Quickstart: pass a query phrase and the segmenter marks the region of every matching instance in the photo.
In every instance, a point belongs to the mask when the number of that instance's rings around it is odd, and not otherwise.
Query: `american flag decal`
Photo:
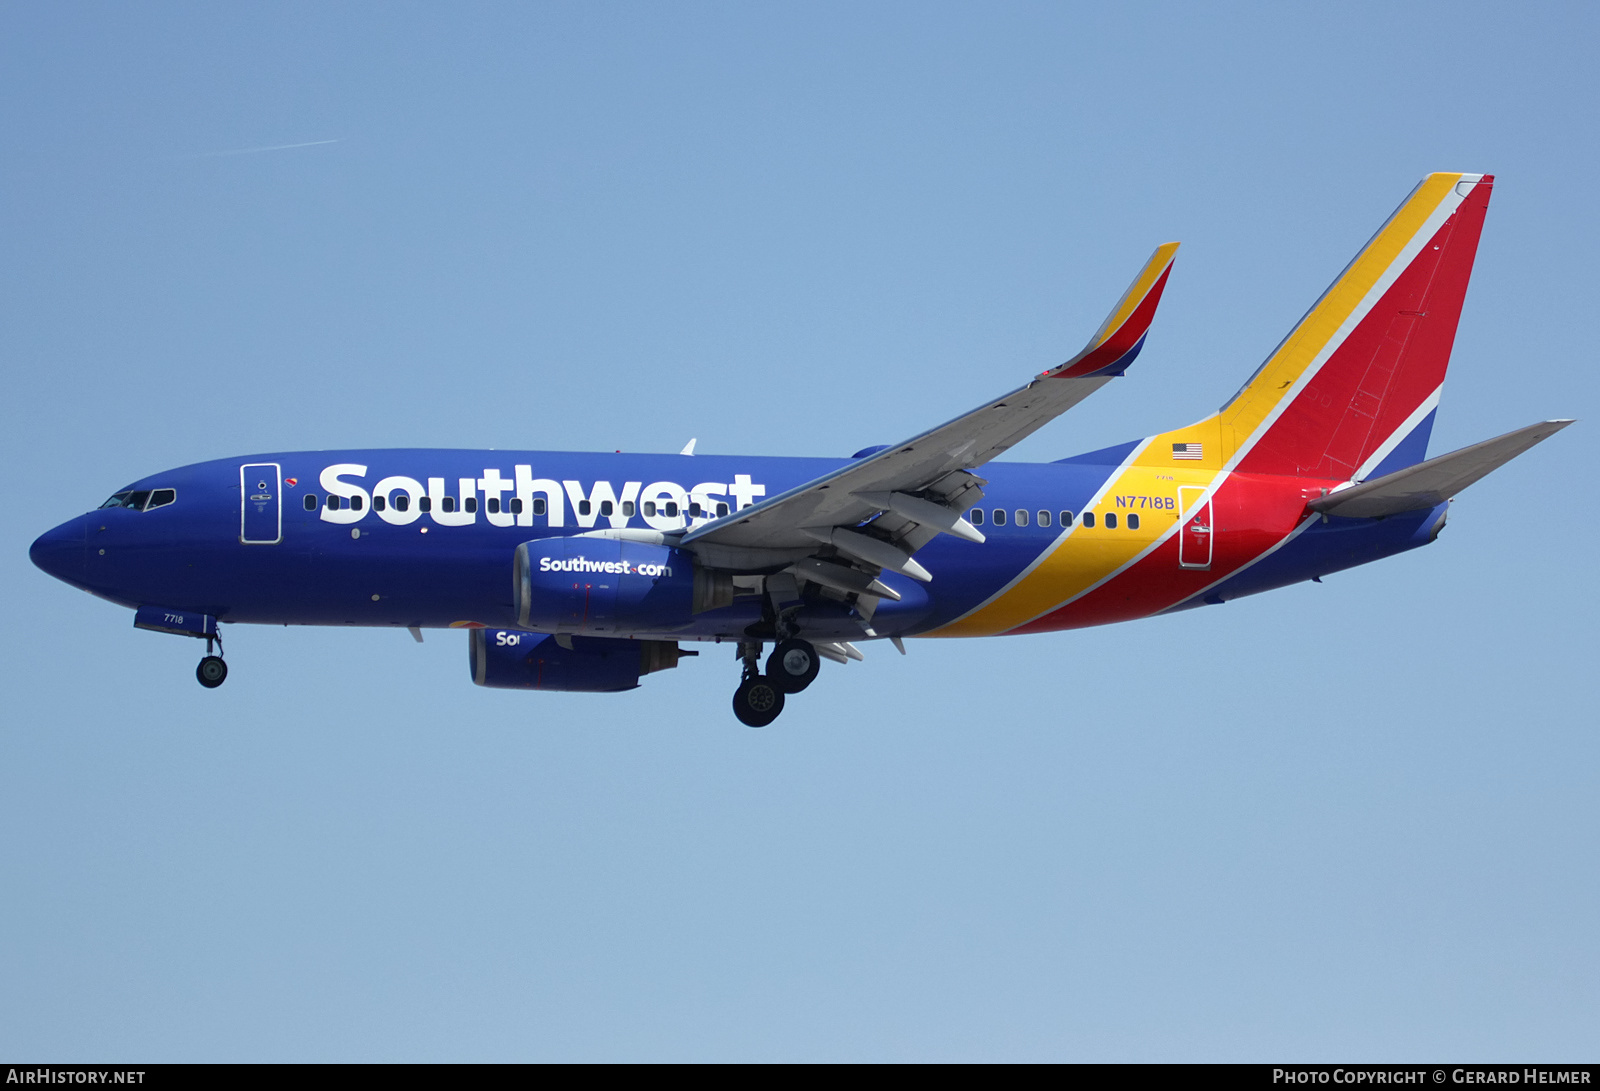
[[[1203,444],[1197,443],[1173,443],[1172,448],[1172,456],[1174,460],[1199,460],[1203,458]]]

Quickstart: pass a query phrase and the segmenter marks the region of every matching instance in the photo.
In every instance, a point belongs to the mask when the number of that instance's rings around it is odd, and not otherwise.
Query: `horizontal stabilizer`
[[[1433,507],[1453,497],[1494,470],[1569,425],[1573,420],[1553,420],[1538,423],[1341,490],[1309,502],[1308,508],[1325,514],[1357,518],[1372,518]]]

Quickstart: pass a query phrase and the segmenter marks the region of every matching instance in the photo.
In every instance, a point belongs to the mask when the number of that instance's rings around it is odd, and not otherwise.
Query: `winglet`
[[[1159,246],[1086,347],[1069,361],[1044,373],[1044,377],[1075,377],[1122,375],[1140,352],[1165,286],[1179,243],[1173,242]]]

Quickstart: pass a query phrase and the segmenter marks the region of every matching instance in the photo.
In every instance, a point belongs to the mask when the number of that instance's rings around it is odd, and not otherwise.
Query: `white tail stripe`
[[[1357,470],[1353,476],[1353,480],[1362,480],[1384,461],[1422,422],[1439,404],[1442,391],[1442,383],[1413,412],[1374,452]]]

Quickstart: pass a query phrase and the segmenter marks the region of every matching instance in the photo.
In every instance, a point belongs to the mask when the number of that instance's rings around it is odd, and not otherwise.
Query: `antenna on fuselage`
[[[694,454],[697,441],[697,438],[691,438],[680,452],[680,455],[691,456]]]

